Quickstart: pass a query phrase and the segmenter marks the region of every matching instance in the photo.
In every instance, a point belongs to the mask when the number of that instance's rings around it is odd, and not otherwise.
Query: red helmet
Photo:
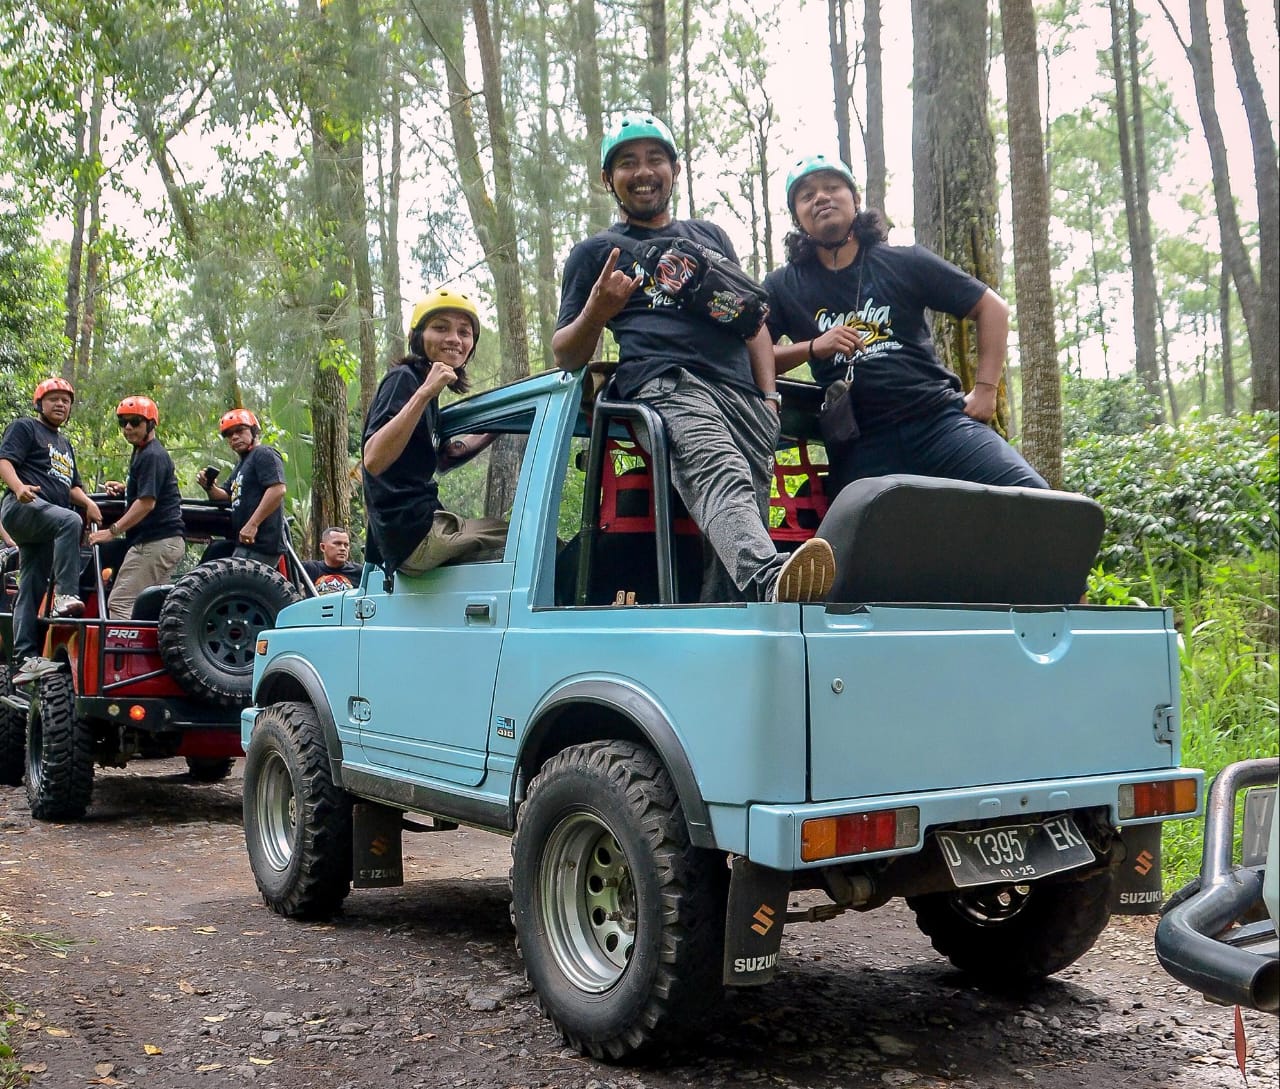
[[[50,392],[59,391],[68,393],[74,402],[75,392],[70,382],[60,377],[52,377],[42,381],[36,386],[33,397],[34,404],[38,408],[44,396]]]
[[[136,416],[141,417],[153,423],[158,423],[158,408],[154,401],[147,397],[139,395],[125,397],[118,405],[116,411],[117,416]]]
[[[251,412],[242,408],[228,411],[221,418],[219,425],[219,431],[222,436],[231,430],[243,426],[247,426],[253,429],[255,434],[260,431],[260,425],[255,415]]]

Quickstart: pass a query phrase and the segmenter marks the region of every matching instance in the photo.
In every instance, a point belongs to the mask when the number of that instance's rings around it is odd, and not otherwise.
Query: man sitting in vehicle
[[[349,590],[359,582],[363,570],[361,566],[349,562],[350,538],[348,530],[342,527],[330,526],[323,531],[320,541],[321,560],[304,560],[304,568],[315,586],[317,593],[321,595]]]
[[[169,582],[185,553],[181,501],[173,461],[154,434],[158,423],[158,406],[146,396],[128,396],[119,403],[116,412],[121,430],[133,449],[125,483],[112,480],[105,482],[106,491],[113,496],[125,495],[127,505],[123,514],[109,527],[90,533],[90,545],[101,545],[124,535],[129,547],[113,581],[108,604],[108,617],[117,621],[129,618],[138,595],[147,587]]]
[[[73,504],[82,508],[88,522],[101,522],[101,510],[84,491],[77,471],[74,449],[59,428],[68,421],[75,396],[71,383],[57,376],[40,382],[33,393],[36,416],[17,419],[8,426],[0,443],[0,478],[9,490],[0,506],[0,519],[19,548],[19,587],[13,615],[14,659],[21,663],[12,681],[23,685],[60,668],[57,663],[41,656],[37,614],[52,573],[55,590],[51,613],[55,617],[81,616],[84,609],[79,592],[81,519],[72,509]]]

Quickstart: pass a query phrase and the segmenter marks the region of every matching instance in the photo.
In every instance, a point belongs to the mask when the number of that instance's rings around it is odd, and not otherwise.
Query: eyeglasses
[[[122,428],[130,426],[141,426],[145,424],[146,420],[141,417],[123,417],[118,417],[119,426]]]

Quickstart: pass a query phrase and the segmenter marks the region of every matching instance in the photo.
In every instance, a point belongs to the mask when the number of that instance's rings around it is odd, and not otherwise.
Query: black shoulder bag
[[[605,232],[605,237],[634,259],[654,280],[655,284],[680,307],[745,340],[754,336],[766,319],[769,309],[765,290],[729,258],[705,245],[683,237],[662,237],[642,241],[614,232]]]

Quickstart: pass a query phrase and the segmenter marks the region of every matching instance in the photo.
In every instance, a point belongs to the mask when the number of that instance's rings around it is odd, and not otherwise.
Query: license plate
[[[1096,857],[1069,815],[1063,815],[1035,824],[1024,824],[966,832],[940,831],[936,833],[946,863],[956,886],[960,888],[991,883],[1030,881],[1092,863]]]

